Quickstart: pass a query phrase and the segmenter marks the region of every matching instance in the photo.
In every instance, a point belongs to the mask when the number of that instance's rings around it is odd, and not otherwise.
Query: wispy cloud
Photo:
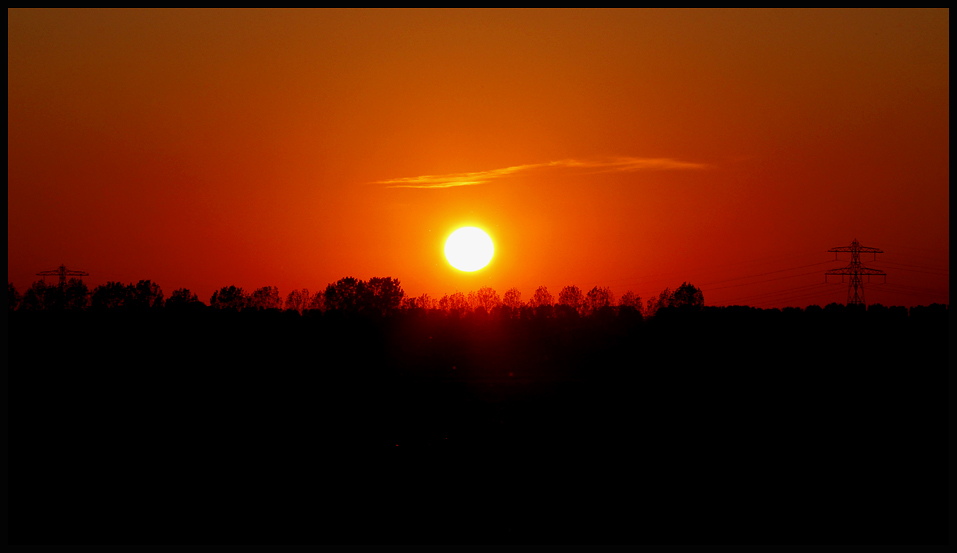
[[[374,182],[374,184],[385,184],[387,188],[407,188],[436,189],[483,184],[504,177],[518,173],[553,167],[576,169],[591,169],[600,172],[623,172],[645,170],[683,170],[708,168],[706,164],[679,161],[669,158],[639,158],[628,157],[606,160],[586,160],[568,159],[543,163],[521,165],[484,171],[398,178]]]

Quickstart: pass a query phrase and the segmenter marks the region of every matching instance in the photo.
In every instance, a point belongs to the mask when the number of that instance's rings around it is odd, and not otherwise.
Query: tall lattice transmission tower
[[[880,270],[865,267],[860,260],[860,253],[873,253],[876,261],[876,253],[885,253],[877,248],[862,246],[855,237],[850,246],[844,247],[831,248],[827,252],[835,252],[835,261],[839,252],[851,252],[851,263],[845,267],[826,271],[825,276],[825,282],[827,282],[827,276],[841,275],[843,283],[845,274],[850,277],[847,300],[847,305],[865,305],[863,283],[862,277],[866,276],[869,283],[871,275],[883,276],[886,284],[886,273]]]
[[[62,264],[58,269],[47,271],[42,271],[37,273],[37,276],[59,276],[59,286],[61,290],[65,288],[68,276],[87,276],[90,274],[83,271],[69,270]]]

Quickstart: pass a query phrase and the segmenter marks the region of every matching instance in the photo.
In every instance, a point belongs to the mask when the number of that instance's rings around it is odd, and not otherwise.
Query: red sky
[[[702,288],[707,305],[746,304],[764,307],[844,302],[847,286],[823,284],[825,270],[843,266],[826,250],[859,241],[887,252],[866,265],[887,271],[887,285],[865,286],[867,303],[910,305],[949,301],[949,10],[883,11],[138,11],[8,10],[8,279],[22,291],[42,272],[61,265],[89,272],[88,284],[153,279],[167,293],[184,286],[206,300],[220,286],[321,289],[341,277],[393,276],[413,295],[517,287],[527,300],[537,286],[610,286],[617,296],[631,289],[644,298],[687,281]],[[466,224],[485,228],[497,244],[491,265],[474,274],[449,267],[441,252],[445,237]]]

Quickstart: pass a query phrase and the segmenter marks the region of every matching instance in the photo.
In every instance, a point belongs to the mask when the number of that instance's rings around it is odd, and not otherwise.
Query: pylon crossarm
[[[826,271],[825,275],[849,275],[853,274],[870,275],[887,275],[884,271],[869,268],[862,266],[853,266],[851,267],[846,267],[838,269],[833,269]]]
[[[884,253],[881,249],[872,247],[863,247],[865,246],[853,247],[847,246],[845,247],[839,247],[833,248],[826,250],[829,252],[847,252],[851,253],[855,252],[866,253]]]
[[[58,276],[62,274],[68,276],[89,276],[89,273],[81,271],[68,271],[64,272],[58,271],[42,271],[35,274],[38,276]]]

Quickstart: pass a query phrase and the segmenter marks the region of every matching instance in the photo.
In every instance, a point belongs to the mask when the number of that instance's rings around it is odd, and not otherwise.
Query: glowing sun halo
[[[447,240],[445,246],[445,254],[447,259],[452,266],[460,270],[469,272],[478,270],[486,266],[493,257],[494,247],[492,240],[484,231],[475,227],[463,227],[452,233]]]

